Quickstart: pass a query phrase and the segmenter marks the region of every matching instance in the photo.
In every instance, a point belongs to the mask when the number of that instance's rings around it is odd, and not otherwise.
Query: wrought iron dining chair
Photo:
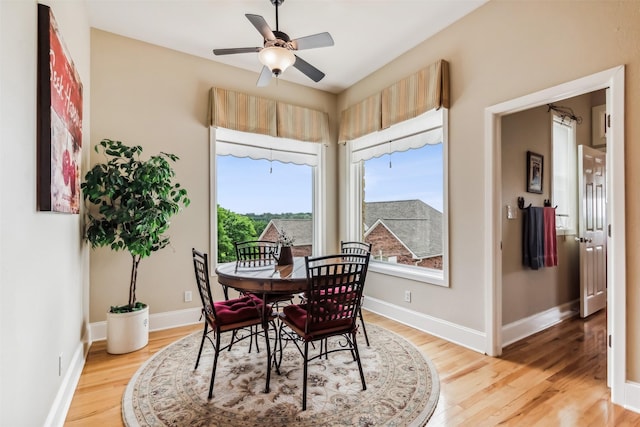
[[[237,262],[239,267],[253,268],[270,267],[275,268],[279,247],[277,242],[265,240],[250,240],[252,241],[236,242],[235,245]],[[266,295],[266,302],[273,305],[277,312],[280,308],[280,303],[287,302],[292,303],[292,296],[288,295],[272,295]],[[256,297],[260,298],[263,296],[254,294]]]
[[[277,243],[273,241],[261,240],[250,240],[252,241],[234,242],[236,258],[239,266],[250,267],[261,267],[270,266],[275,263],[274,253],[277,251],[278,247]],[[228,287],[222,284],[225,299],[229,300]]]
[[[281,365],[283,350],[283,341],[293,342],[304,359],[302,409],[306,410],[308,362],[338,351],[350,351],[354,359],[357,363],[362,383],[362,389],[366,391],[366,384],[356,340],[357,330],[357,315],[360,305],[368,263],[369,254],[362,255],[354,254],[336,254],[312,258],[305,257],[307,280],[306,303],[286,305],[278,315],[281,321],[279,336],[279,359],[275,365],[278,373]],[[343,336],[346,340],[346,344],[338,346],[331,350],[327,349],[314,356],[309,356],[309,344],[318,341],[322,342],[332,336]]]
[[[341,253],[348,254],[370,254],[372,245],[371,243],[362,242],[358,241],[341,241],[340,245],[341,249]],[[361,323],[365,340],[367,347],[370,345],[362,312],[362,302],[358,314]],[[364,300],[364,294],[363,297]]]
[[[266,322],[270,322],[275,329],[274,316],[269,305],[265,306],[262,300],[251,295],[247,295],[232,299],[216,302],[213,298],[210,285],[208,255],[193,248],[192,253],[195,275],[198,289],[202,302],[202,313],[205,319],[203,334],[194,370],[198,368],[205,340],[209,339],[214,349],[214,359],[210,383],[208,398],[212,398],[218,358],[221,351],[226,349],[230,350],[232,345],[241,340],[253,337],[254,333],[244,334],[238,334],[237,332],[248,327],[266,326]],[[268,366],[265,391],[268,391],[270,378],[271,354],[268,334],[264,334],[266,343]],[[226,332],[231,333],[230,342],[222,347],[221,343],[221,335]]]

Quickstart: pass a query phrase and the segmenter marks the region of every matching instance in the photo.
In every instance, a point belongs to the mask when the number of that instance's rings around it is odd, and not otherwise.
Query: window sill
[[[444,278],[444,272],[440,270],[429,269],[421,267],[414,267],[406,265],[386,263],[372,260],[369,265],[369,270],[374,272],[391,276],[403,278],[438,286],[449,287]]]

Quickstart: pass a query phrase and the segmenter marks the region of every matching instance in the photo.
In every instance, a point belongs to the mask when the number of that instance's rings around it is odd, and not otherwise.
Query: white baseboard
[[[52,405],[44,425],[52,427],[61,427],[63,426],[84,366],[89,347],[87,343],[87,333],[81,342],[79,343],[74,353]]]
[[[483,353],[486,345],[486,333],[475,330],[424,314],[395,305],[372,297],[366,296],[363,301],[363,308],[375,313],[389,318],[422,331],[478,352]]]
[[[157,331],[177,327],[200,323],[201,308],[193,308],[154,314],[149,315],[149,331]],[[105,340],[106,338],[106,321],[90,323],[90,330],[91,342]]]
[[[628,381],[625,384],[625,397],[624,408],[637,413],[640,413],[640,383]]]
[[[554,325],[579,313],[579,301],[575,300],[564,304],[516,321],[503,326],[502,331],[502,346],[503,348],[510,344],[534,334]]]

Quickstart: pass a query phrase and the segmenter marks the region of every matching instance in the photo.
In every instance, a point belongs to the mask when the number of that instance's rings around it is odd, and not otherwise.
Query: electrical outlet
[[[407,290],[405,290],[404,297],[404,301],[407,302],[411,302],[411,291]]]
[[[191,302],[192,300],[192,291],[185,291],[184,294],[184,302]]]

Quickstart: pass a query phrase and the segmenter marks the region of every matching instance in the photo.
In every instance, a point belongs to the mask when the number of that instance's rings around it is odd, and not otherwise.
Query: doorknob
[[[593,241],[592,238],[574,237],[575,241],[582,243],[591,243]]]

